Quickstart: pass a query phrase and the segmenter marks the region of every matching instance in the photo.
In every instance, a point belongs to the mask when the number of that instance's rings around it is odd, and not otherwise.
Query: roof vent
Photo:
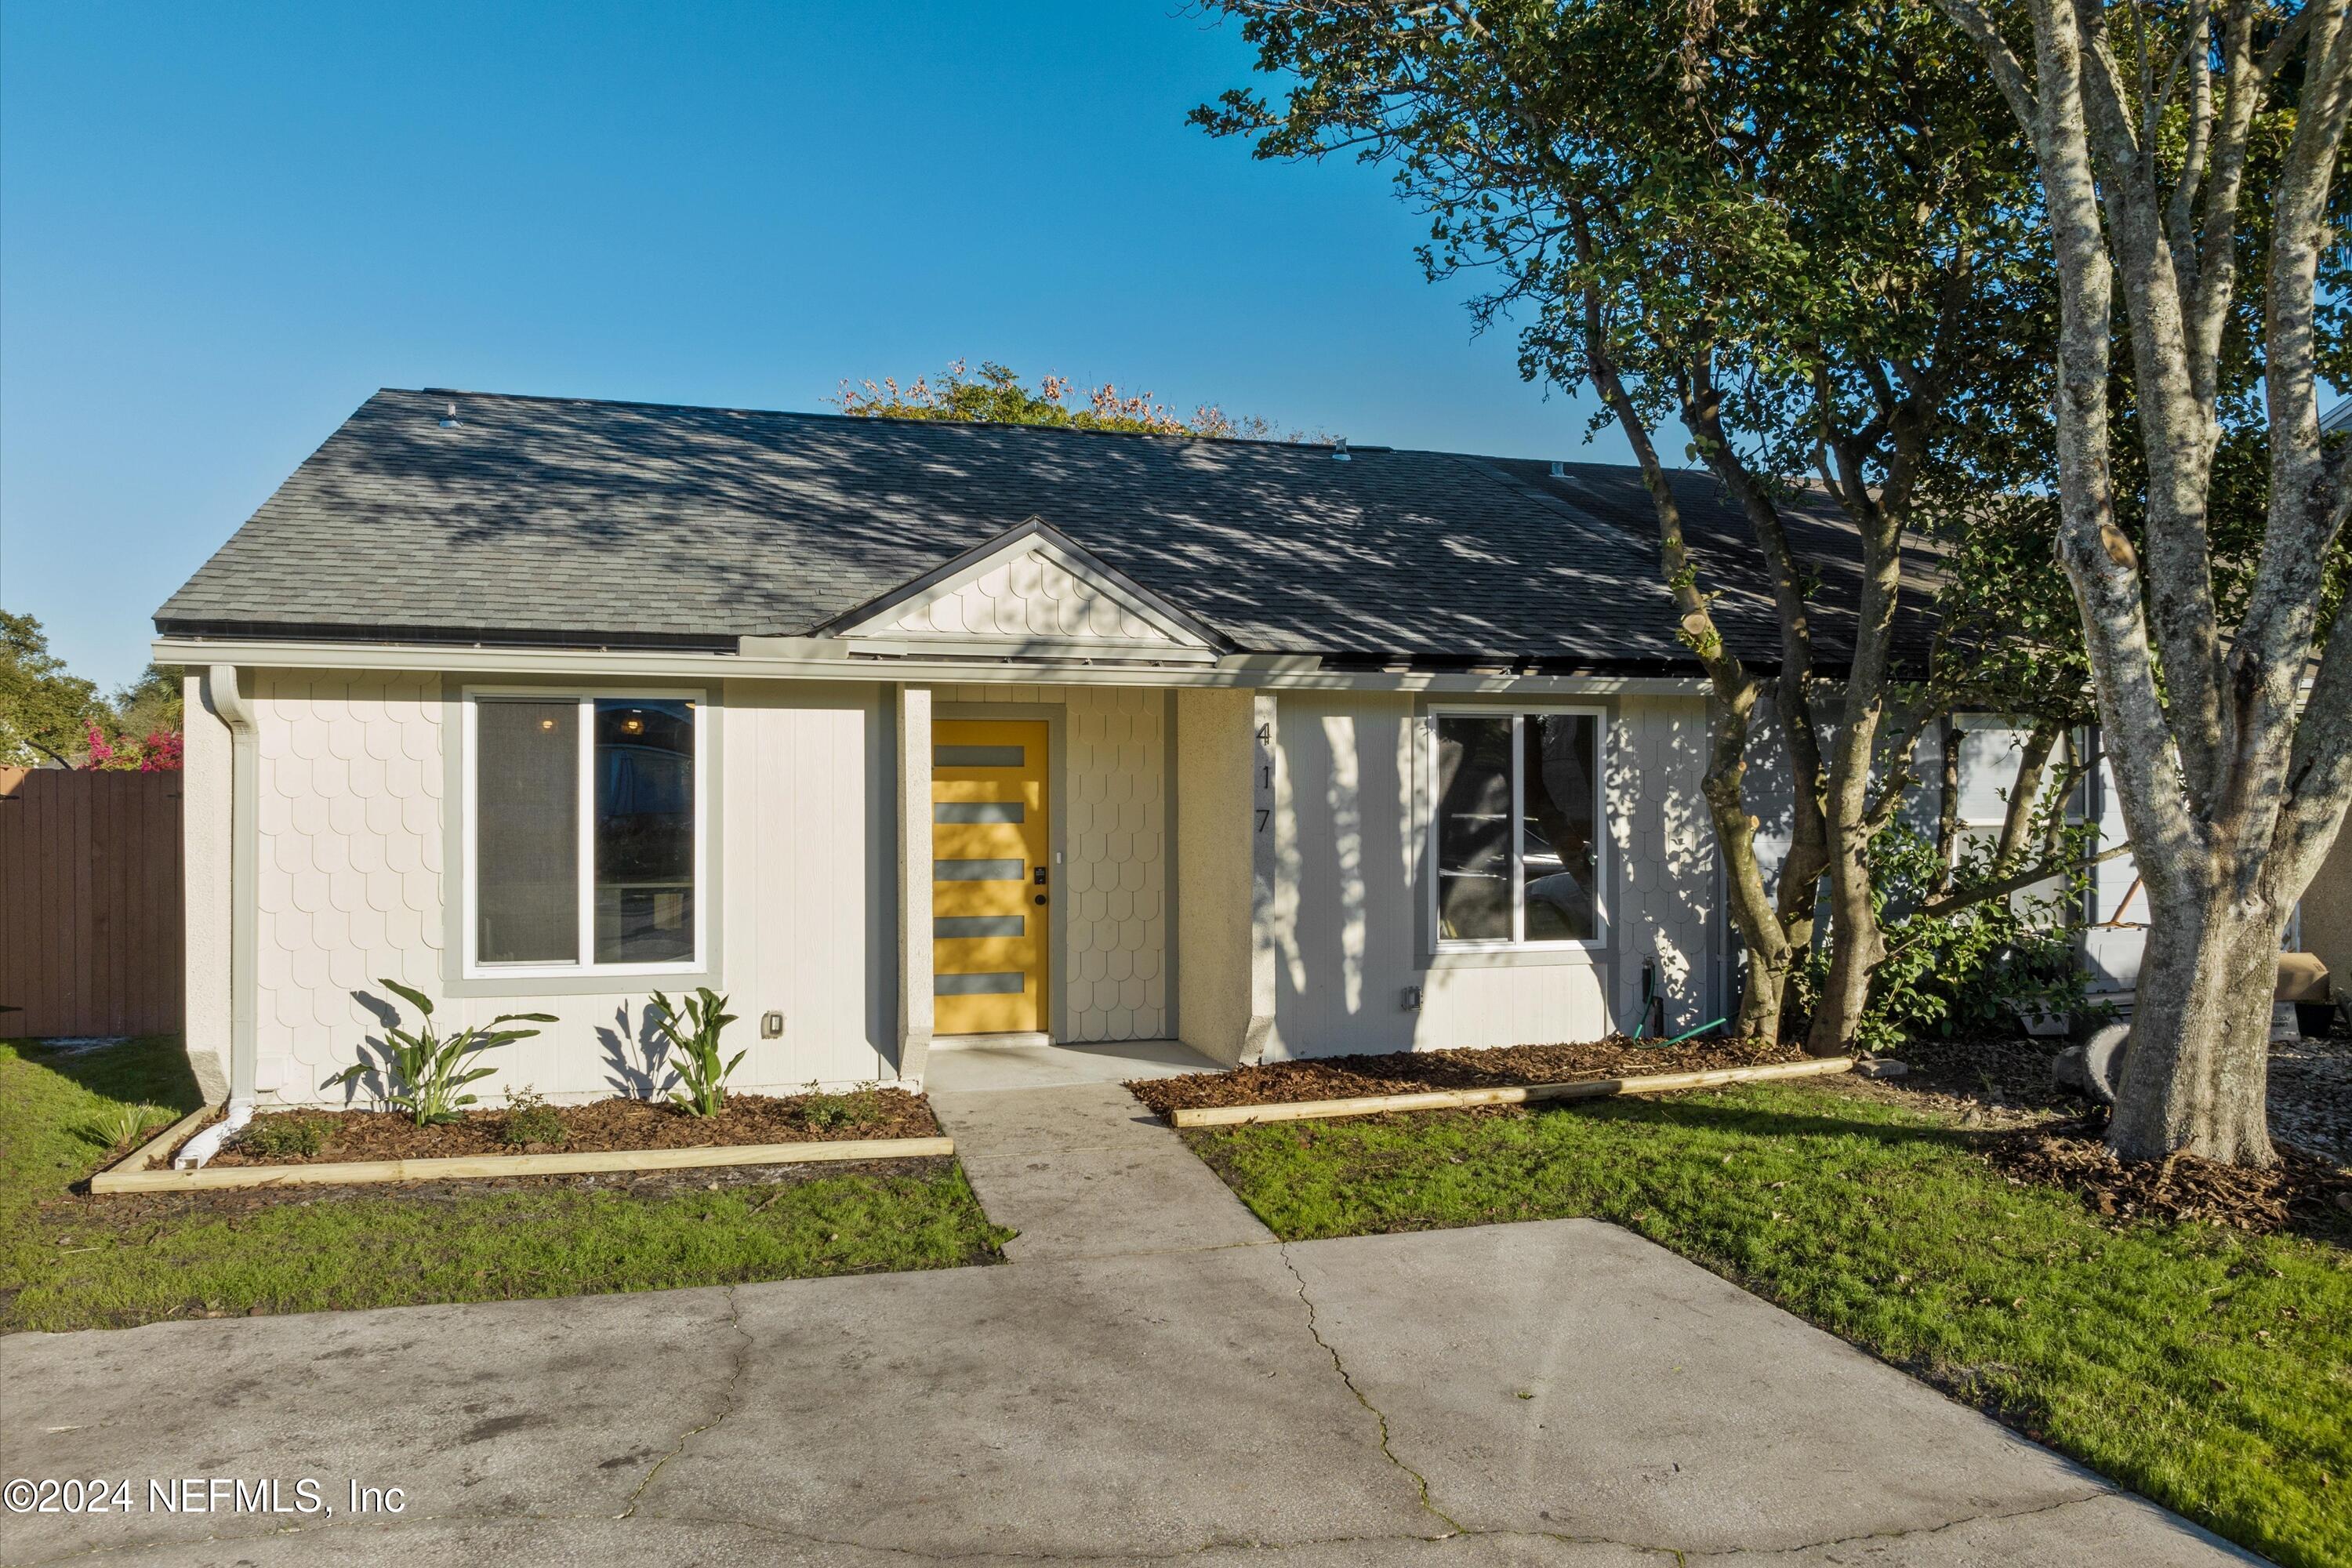
[[[1565,479],[1566,475],[1564,461],[1559,460],[1551,460],[1549,466],[1549,477],[1555,479]]]
[[[1333,460],[1342,462],[1351,461],[1351,458],[1346,438],[1342,437],[1335,440],[1332,454]]]
[[[442,428],[457,428],[459,424],[456,404],[452,401],[446,404],[445,415],[439,422]]]

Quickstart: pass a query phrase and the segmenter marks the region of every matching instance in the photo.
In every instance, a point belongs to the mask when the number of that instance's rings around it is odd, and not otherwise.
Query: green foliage
[[[528,1086],[510,1089],[506,1093],[507,1108],[498,1131],[500,1142],[512,1147],[559,1146],[569,1141],[568,1128],[559,1111]]]
[[[1898,820],[1875,837],[1869,850],[1873,892],[1888,955],[1872,973],[1868,1001],[1856,1034],[1856,1047],[1874,1054],[1894,1051],[1913,1034],[2009,1028],[2018,1013],[2084,1013],[2087,981],[2073,945],[2083,928],[2088,849],[2096,829],[2084,825],[2059,828],[2055,861],[2072,867],[2056,889],[1958,900],[1996,883],[1995,847],[1986,839],[1965,839],[1949,872],[1933,839]],[[1828,979],[1829,954],[1818,949],[1806,954],[1791,973],[1792,1002],[1808,1012]]]
[[[717,1115],[723,1106],[726,1081],[748,1052],[740,1051],[730,1059],[721,1060],[720,1032],[737,1017],[724,1011],[728,1000],[701,986],[679,1006],[658,990],[650,997],[655,1023],[670,1045],[665,1061],[683,1087],[670,1089],[670,1099],[698,1118]]]
[[[904,389],[892,378],[854,385],[844,381],[836,403],[852,416],[1063,427],[1087,430],[1213,438],[1300,441],[1311,438],[1302,431],[1281,432],[1261,416],[1231,417],[1216,405],[1202,405],[1186,418],[1154,400],[1151,393],[1123,394],[1110,382],[1083,392],[1084,405],[1073,405],[1073,384],[1066,378],[1048,374],[1033,393],[1008,366],[984,362],[975,377],[959,359],[935,381],[922,376]]]
[[[82,765],[84,757],[100,753],[119,766],[137,767],[150,751],[158,754],[159,764],[176,767],[184,710],[179,668],[149,665],[139,680],[119,691],[110,704],[91,681],[73,675],[51,650],[38,619],[0,609],[0,766]]]
[[[870,1086],[842,1095],[813,1091],[802,1100],[800,1110],[803,1121],[812,1129],[820,1130],[873,1125],[886,1114],[878,1096]]]
[[[1819,1089],[1756,1084],[1722,1092],[1532,1112],[1438,1113],[1188,1133],[1187,1140],[1283,1240],[1587,1215],[1627,1227],[2027,1432],[2142,1494],[2281,1563],[2305,1568],[2352,1568],[2352,1404],[2343,1394],[2352,1353],[2352,1255],[2336,1240],[2252,1237],[2205,1224],[2116,1224],[2064,1191],[2010,1183],[1946,1119]]]
[[[75,1194],[73,1186],[110,1158],[72,1131],[122,1100],[155,1100],[180,1115],[202,1099],[177,1038],[159,1036],[67,1058],[0,1043],[0,1333],[124,1327],[167,1319],[571,1296],[994,1262],[1010,1233],[991,1224],[951,1160],[907,1175],[837,1174],[771,1184],[642,1184],[627,1191],[553,1181],[497,1194],[436,1184],[224,1208],[197,1205],[143,1205]]]
[[[1431,236],[1421,258],[1432,278],[1477,273],[1492,283],[1473,306],[1480,323],[1519,326],[1524,375],[1580,389],[1604,356],[1654,428],[1696,401],[1714,410],[1741,464],[1790,490],[1810,480],[1827,433],[1851,433],[1871,484],[1886,481],[1895,447],[1911,445],[1900,485],[1917,483],[1953,424],[2037,424],[2054,313],[2031,160],[1979,55],[1925,0],[1779,0],[1701,9],[1651,0],[1507,0],[1475,8],[1231,4],[1263,75],[1283,85],[1278,96],[1232,90],[1192,117],[1213,133],[1250,137],[1258,157],[1286,160],[1344,152],[1392,167],[1400,193],[1428,213]],[[1713,460],[1712,437],[1693,426],[1691,453]],[[2005,488],[2015,472],[1979,476]]]
[[[88,726],[107,711],[93,682],[68,674],[63,660],[50,653],[46,634],[37,618],[0,609],[0,766],[32,766],[47,762],[64,764],[85,747]]]
[[[555,1023],[556,1016],[541,1013],[505,1014],[442,1039],[431,1023],[434,1004],[425,994],[385,977],[378,982],[417,1009],[421,1016],[416,1032],[388,1026],[375,1059],[371,1060],[363,1046],[359,1062],[323,1081],[320,1088],[359,1085],[373,1074],[382,1080],[383,1100],[392,1108],[410,1116],[417,1127],[455,1121],[463,1108],[477,1103],[477,1096],[462,1090],[464,1086],[491,1074],[495,1068],[470,1065],[480,1052],[538,1035],[537,1029],[510,1029],[503,1026],[516,1022]]]
[[[116,691],[111,700],[111,728],[117,736],[139,739],[156,733],[179,733],[184,729],[184,670],[181,667],[149,664],[136,680]]]
[[[123,1103],[110,1106],[81,1125],[82,1135],[94,1145],[110,1151],[126,1148],[142,1141],[151,1131],[171,1119],[173,1113],[164,1108],[144,1103]]]
[[[329,1126],[324,1118],[296,1113],[257,1115],[235,1139],[236,1146],[247,1152],[266,1158],[308,1157],[318,1152],[326,1143]]]

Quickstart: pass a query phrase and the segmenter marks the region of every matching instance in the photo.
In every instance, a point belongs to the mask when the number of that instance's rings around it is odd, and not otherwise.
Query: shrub
[[[1875,1053],[1894,1049],[1911,1035],[2009,1027],[2017,1013],[2085,1013],[2088,978],[2074,950],[2084,920],[2087,827],[2064,827],[2072,849],[2063,858],[2079,868],[2051,896],[1998,896],[1960,903],[1971,890],[1997,884],[1989,847],[1974,845],[1948,873],[1932,838],[1898,821],[1881,831],[1869,848],[1874,902],[1879,910],[1887,955],[1872,974],[1868,1002],[1856,1034],[1856,1047]],[[1827,979],[1827,948],[1818,946],[1793,972],[1795,1004],[1808,1012]]]
[[[443,1039],[431,1026],[432,1002],[423,994],[386,978],[379,983],[416,1008],[423,1018],[416,1033],[388,1026],[378,1060],[369,1060],[363,1047],[361,1061],[325,1080],[321,1087],[358,1084],[373,1072],[383,1078],[386,1105],[409,1116],[418,1127],[456,1121],[462,1108],[477,1102],[476,1095],[459,1092],[463,1086],[490,1074],[494,1068],[467,1065],[479,1052],[537,1035],[537,1029],[509,1029],[502,1026],[516,1022],[555,1022],[555,1016],[537,1013],[507,1014]]]
[[[722,1061],[719,1039],[725,1026],[737,1020],[724,1010],[728,1000],[701,986],[679,1006],[658,990],[650,996],[656,1026],[669,1043],[667,1062],[683,1087],[670,1089],[670,1098],[690,1114],[702,1117],[716,1115],[723,1106],[726,1081],[748,1052],[739,1051],[732,1059]]]
[[[883,1119],[884,1110],[877,1093],[868,1087],[845,1094],[812,1093],[802,1101],[802,1120],[810,1128],[818,1130],[870,1125]]]
[[[80,1130],[80,1135],[91,1142],[110,1150],[136,1143],[173,1115],[168,1110],[150,1104],[135,1103],[114,1105],[99,1113]]]
[[[236,1137],[235,1145],[244,1152],[267,1158],[305,1157],[317,1153],[325,1143],[329,1129],[324,1118],[293,1113],[281,1113],[257,1117]]]
[[[501,1142],[510,1146],[560,1145],[569,1141],[568,1128],[559,1111],[528,1086],[507,1090],[507,1109],[498,1134]]]

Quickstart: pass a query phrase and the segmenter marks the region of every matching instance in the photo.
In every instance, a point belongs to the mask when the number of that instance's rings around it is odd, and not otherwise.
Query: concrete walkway
[[[1053,1047],[1024,1047],[963,1061],[964,1050],[942,1051],[934,1058],[929,1091],[932,1104],[990,1217],[1021,1233],[1005,1247],[1008,1258],[1023,1262],[1268,1244],[1275,1237],[1166,1127],[1104,1071],[1123,1069],[1126,1077],[1160,1076],[1215,1066],[1180,1046],[1165,1046],[1129,1058]]]
[[[1658,1247],[1601,1223],[1565,1221],[1277,1245],[1174,1140],[1101,1083],[1015,1091],[940,1088],[937,1099],[991,1212],[1023,1229],[1010,1266],[600,1298],[158,1325],[127,1331],[0,1339],[0,1475],[133,1479],[129,1513],[0,1516],[0,1561],[181,1564],[441,1563],[1095,1563],[1526,1565],[2130,1563],[2138,1568],[2250,1561],[2210,1537]],[[318,1479],[332,1517],[152,1511],[149,1477]],[[352,1517],[350,1481],[405,1489],[398,1516]]]

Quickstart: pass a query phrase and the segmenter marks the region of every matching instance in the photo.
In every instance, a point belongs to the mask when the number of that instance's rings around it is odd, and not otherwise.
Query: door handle
[[[1047,904],[1048,900],[1046,895],[1041,893],[1035,895],[1033,901],[1037,906],[1044,906]]]

